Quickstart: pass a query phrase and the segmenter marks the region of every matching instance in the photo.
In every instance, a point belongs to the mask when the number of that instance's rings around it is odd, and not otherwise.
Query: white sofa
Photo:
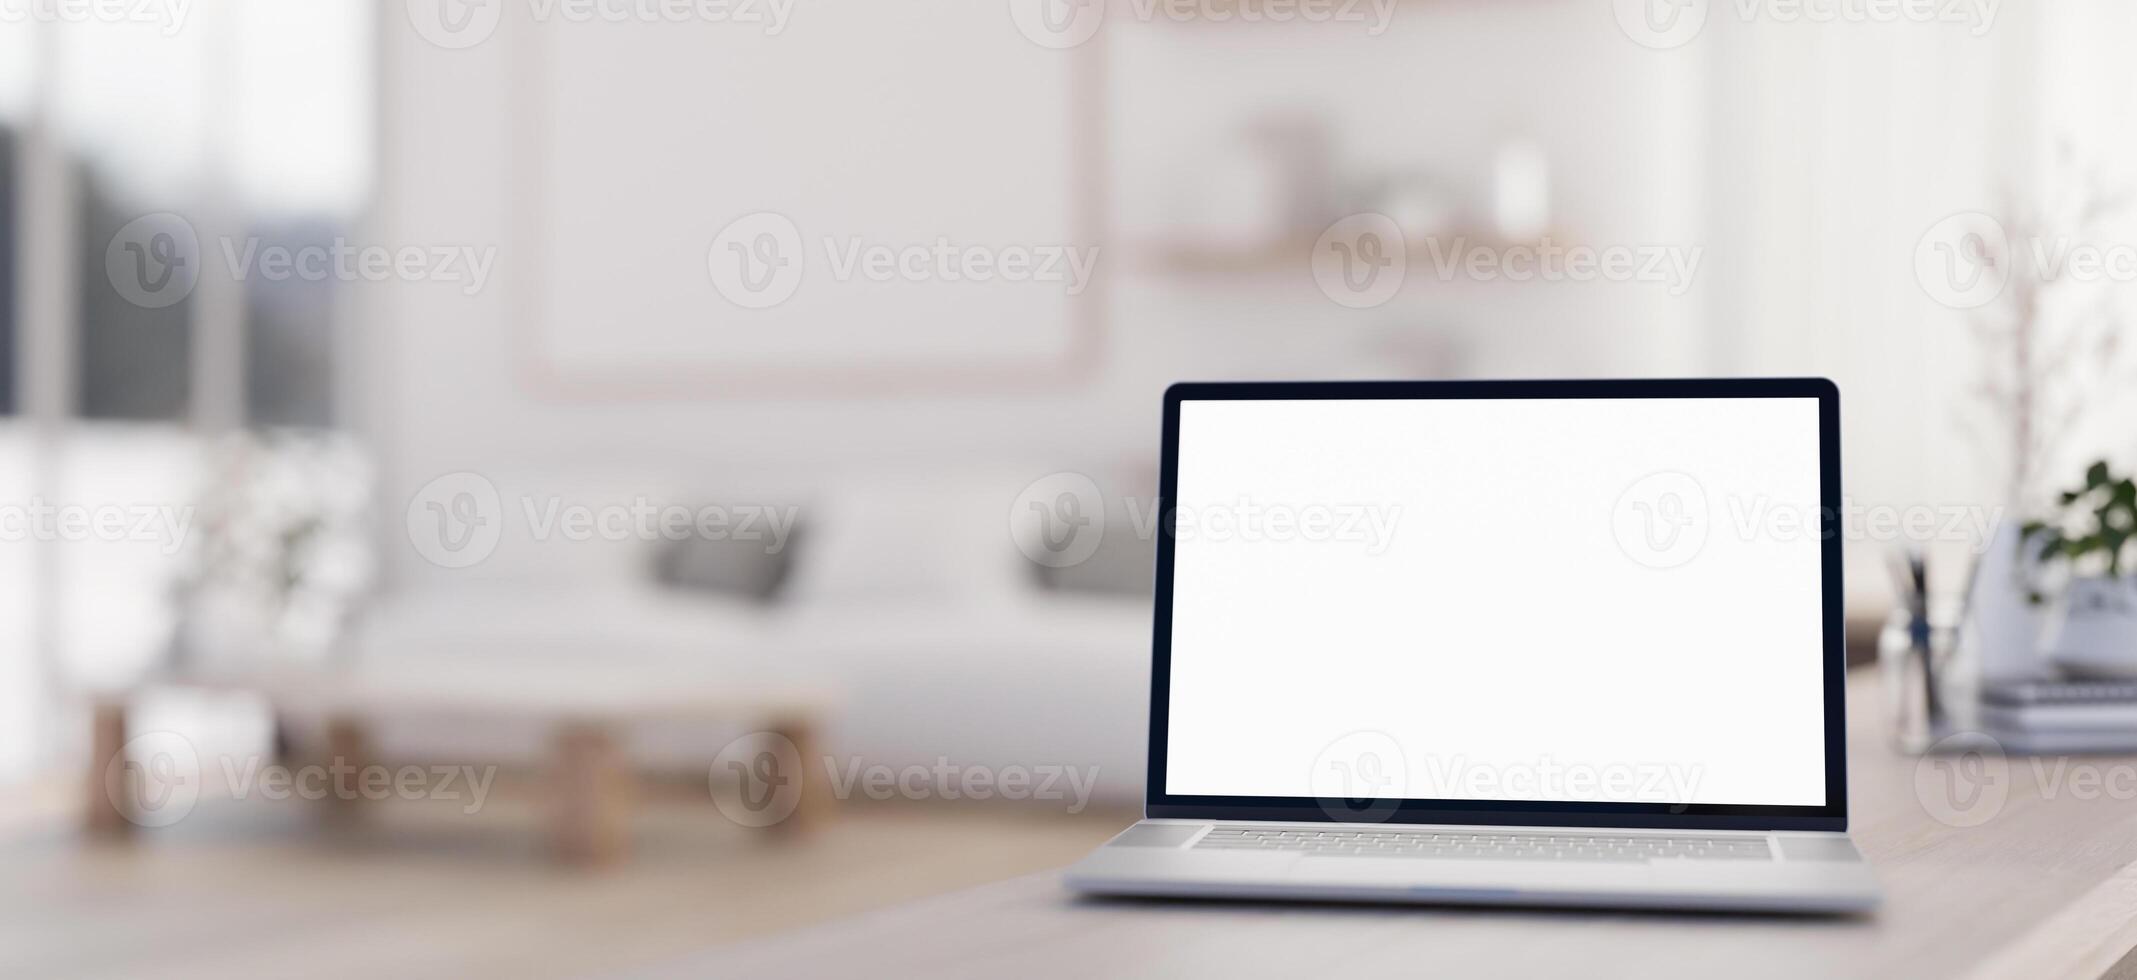
[[[366,614],[354,651],[363,665],[388,668],[405,658],[487,664],[502,670],[636,671],[664,677],[822,682],[843,702],[828,721],[826,749],[840,765],[932,766],[942,759],[961,767],[1064,765],[1095,768],[1099,801],[1139,801],[1143,785],[1151,620],[1148,599],[1045,591],[1009,538],[1005,516],[1017,485],[978,478],[952,485],[888,481],[804,509],[793,578],[771,604],[676,590],[653,581],[650,543],[504,541],[491,559],[470,570],[419,569]],[[426,757],[449,753],[530,760],[543,746],[538,731],[432,727],[378,731],[382,752]],[[649,727],[635,736],[631,751],[648,767],[703,768],[734,732]]]

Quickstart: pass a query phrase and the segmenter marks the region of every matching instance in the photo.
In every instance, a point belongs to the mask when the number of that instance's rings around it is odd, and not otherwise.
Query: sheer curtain
[[[111,509],[192,508],[206,484],[204,441],[245,428],[332,426],[336,401],[332,368],[340,282],[267,281],[229,266],[228,254],[351,235],[366,206],[372,176],[375,5],[363,1],[201,0],[176,21],[31,16],[0,21],[0,129],[9,138],[12,209],[0,209],[16,248],[5,282],[7,399],[0,400],[0,506],[18,512],[37,503]],[[198,528],[172,540],[68,540],[32,531],[0,546],[0,780],[31,774],[79,739],[71,700],[86,687],[120,683],[154,666],[169,647],[175,619],[174,593]],[[166,306],[128,295],[110,259],[135,221],[173,214],[198,238],[198,283]]]
[[[1815,373],[1833,377],[1843,389],[1846,493],[1859,506],[1981,507],[1986,517],[2001,503],[2007,467],[2001,419],[1976,393],[1988,351],[1970,325],[1976,312],[1941,305],[1917,280],[1914,255],[1933,225],[1957,212],[2003,212],[2010,189],[2032,179],[2052,141],[2054,127],[2041,110],[2056,99],[2043,76],[2051,27],[2065,14],[2058,8],[2005,5],[1992,24],[1714,22],[1710,220],[1719,258],[1712,314],[1715,369],[1732,373]],[[1850,547],[1850,588],[1861,599],[1884,591],[1883,541]],[[1965,561],[1965,541],[1933,544]]]
[[[2048,155],[2030,175],[2039,195],[2052,198],[2103,197],[2116,201],[2086,237],[2102,250],[2137,256],[2137,65],[2128,54],[2137,37],[2137,6],[2114,0],[2075,0],[2051,5],[2034,50],[2040,78],[2039,151]],[[2069,483],[2087,460],[2107,455],[2124,468],[2137,463],[2137,436],[2127,421],[2137,417],[2137,297],[2137,284],[2126,274],[2084,290],[2068,305],[2098,310],[2099,321],[2060,324],[2067,329],[2111,333],[2123,339],[2115,356],[2076,366],[2079,414],[2045,478],[2057,487]]]

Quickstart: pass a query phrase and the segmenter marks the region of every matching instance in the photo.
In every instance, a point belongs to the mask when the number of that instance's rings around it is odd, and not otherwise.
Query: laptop
[[[1164,398],[1145,818],[1066,871],[1072,890],[1107,895],[1816,912],[1866,911],[1880,899],[1871,871],[1846,834],[1838,390],[1824,379],[1178,384]]]

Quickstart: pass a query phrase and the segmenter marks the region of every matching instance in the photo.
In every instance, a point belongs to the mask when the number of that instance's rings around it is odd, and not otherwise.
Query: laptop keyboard
[[[1636,862],[1661,859],[1700,859],[1772,860],[1772,851],[1764,838],[1555,833],[1532,833],[1330,829],[1261,829],[1218,826],[1193,845],[1194,849],[1296,851],[1314,855],[1514,860],[1523,859]]]

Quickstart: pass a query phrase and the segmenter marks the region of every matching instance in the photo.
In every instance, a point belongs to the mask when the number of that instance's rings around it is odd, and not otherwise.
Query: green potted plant
[[[2026,523],[2020,532],[2033,566],[2028,599],[2037,606],[2056,600],[2057,614],[2050,616],[2045,649],[2053,662],[2076,673],[2122,677],[2137,676],[2137,584],[2124,576],[2127,549],[2137,540],[2137,480],[2116,473],[2104,459],[2089,466],[2082,486],[2058,494],[2056,511],[2050,518]]]

